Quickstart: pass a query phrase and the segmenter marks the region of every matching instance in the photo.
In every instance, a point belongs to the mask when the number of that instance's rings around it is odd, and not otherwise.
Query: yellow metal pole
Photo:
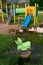
[[[10,6],[11,8],[11,12],[12,10],[12,5]]]
[[[20,16],[18,14],[18,23],[20,20]],[[19,5],[18,6],[19,8]]]
[[[15,17],[16,19],[15,15],[15,11],[14,13],[14,24],[16,20]],[[13,3],[13,8],[15,8],[15,5]]]
[[[36,24],[36,2],[35,4],[35,8],[34,19],[34,27]]]
[[[2,24],[4,21],[4,14],[2,10]],[[2,9],[2,0],[1,2],[1,11]]]
[[[35,9],[34,20],[34,32],[38,31],[37,30],[36,23],[36,2],[35,4]]]
[[[20,20],[20,16],[18,14],[18,23]]]
[[[35,13],[34,15],[34,27],[35,25]]]

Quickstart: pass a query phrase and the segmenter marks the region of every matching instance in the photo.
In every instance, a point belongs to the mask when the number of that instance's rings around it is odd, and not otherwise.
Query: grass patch
[[[18,63],[19,53],[10,53],[8,54],[4,53],[4,52],[13,48],[15,48],[15,41],[17,38],[18,37],[22,38],[20,39],[24,38],[26,42],[28,40],[32,42],[33,43],[38,44],[43,46],[43,36],[39,36],[39,34],[35,33],[33,34],[26,35],[22,34],[12,35],[0,35],[0,65],[18,65],[17,61]],[[41,63],[37,64],[38,65],[43,65],[43,55],[41,58]],[[30,63],[24,63],[24,65],[37,65],[33,63],[34,64]],[[42,33],[42,35],[43,35],[43,34]]]
[[[43,13],[42,13],[38,15],[38,17],[39,23],[38,21],[39,25],[42,21],[43,23]]]

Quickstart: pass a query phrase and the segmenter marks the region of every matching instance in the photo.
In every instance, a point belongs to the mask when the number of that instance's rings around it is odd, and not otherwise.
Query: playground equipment
[[[19,8],[15,8],[13,9],[14,15],[14,22],[16,19],[16,15],[20,16],[18,15],[22,14],[25,14],[25,19],[23,23],[22,24],[23,27],[27,27],[30,22],[30,21],[33,15],[34,19],[34,26],[35,26],[37,22],[38,24],[38,4],[35,3],[35,6],[30,6],[28,5],[27,7],[25,3],[25,8],[21,8],[17,7]],[[20,18],[19,17],[19,19],[20,19]]]
[[[18,16],[18,22],[20,20],[20,16],[18,15],[24,14],[25,15],[25,19],[23,23],[22,24],[23,27],[27,27],[30,22],[30,21],[33,15],[34,19],[34,26],[35,26],[37,22],[38,24],[38,4],[35,3],[35,6],[30,6],[28,5],[27,7],[25,3],[25,7],[20,7],[22,8],[18,7],[15,7],[15,6],[14,2],[12,5],[11,3],[10,9],[13,11],[14,15],[14,24],[16,20],[16,16]],[[6,6],[7,18],[8,18],[11,20],[8,21],[12,20],[10,19],[12,18],[9,18],[10,17],[12,16],[10,16],[8,17],[8,7],[7,9],[8,5],[7,7],[7,3],[6,1]],[[2,22],[4,22],[4,15],[2,10]],[[1,5],[1,10],[2,8],[2,1],[0,1]],[[12,7],[13,7],[13,8],[12,9]]]
[[[3,11],[1,12],[2,16],[2,22],[4,22],[4,18]],[[0,0],[1,8],[2,11],[2,1]]]
[[[1,15],[2,19],[2,23],[5,22],[4,15],[3,9],[2,0],[0,0],[1,12],[2,10]],[[6,1],[5,10],[7,18],[8,20],[8,6]],[[12,9],[12,4],[10,7],[11,11]],[[11,17],[10,15],[9,17]]]
[[[1,15],[2,19],[2,23],[4,23],[4,15],[2,3],[2,0],[0,0],[1,12],[2,10]],[[6,1],[6,13],[7,12],[7,3]],[[7,13],[6,14],[6,15],[8,19],[8,13]]]
[[[19,38],[15,41],[17,45],[17,49],[20,50],[26,50],[31,49],[31,42],[30,41],[24,42],[21,42],[23,41]],[[25,43],[25,46],[24,44]]]
[[[15,42],[17,45],[17,50],[21,52],[20,53],[21,57],[22,57],[26,58],[30,56],[31,52],[30,49],[31,51],[31,42],[30,41],[22,42],[22,41],[19,37]],[[24,46],[24,44],[25,44],[25,45]]]

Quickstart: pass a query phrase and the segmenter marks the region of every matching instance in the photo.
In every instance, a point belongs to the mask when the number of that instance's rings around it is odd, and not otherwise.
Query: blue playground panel
[[[25,29],[29,24],[32,16],[31,15],[29,16],[30,15],[26,16],[26,17],[23,23],[22,24],[22,25]]]
[[[36,16],[38,16],[38,6],[36,9]]]

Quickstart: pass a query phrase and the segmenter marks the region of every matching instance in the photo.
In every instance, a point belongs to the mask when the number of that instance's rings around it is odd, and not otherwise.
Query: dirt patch
[[[33,33],[33,30],[32,32],[27,30],[28,29],[23,29],[23,32],[19,32],[20,29],[22,29],[22,26],[20,24],[14,25],[8,25],[8,23],[4,24],[6,23],[0,23],[0,34],[17,34],[15,33],[20,34],[27,34],[28,36],[29,33]]]
[[[12,30],[16,29],[17,30],[21,28],[22,28],[19,24],[15,25],[10,25],[6,24],[2,23],[4,24],[0,23],[0,34],[9,34],[9,31]]]
[[[43,23],[41,23],[39,27],[43,27]]]

